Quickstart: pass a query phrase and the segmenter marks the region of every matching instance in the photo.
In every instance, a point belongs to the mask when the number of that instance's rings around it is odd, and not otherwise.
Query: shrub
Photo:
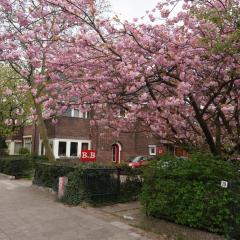
[[[43,162],[47,163],[48,161],[47,157],[45,156],[40,156],[36,154],[33,154],[28,157],[31,159],[34,169],[38,163],[45,163]]]
[[[132,168],[126,164],[122,164],[119,166],[120,178],[121,182],[120,183],[120,192],[119,196],[118,201],[123,202],[125,202],[134,201],[138,199],[139,195],[141,192],[143,180],[141,174],[142,176],[142,169],[144,168]]]
[[[28,177],[31,175],[32,165],[31,160],[28,158],[24,156],[20,156],[18,157],[10,157],[0,158],[0,172],[6,174],[14,176],[17,178]]]
[[[205,155],[193,155],[190,160],[179,159],[169,156],[162,157],[147,167],[144,172],[144,179],[143,190],[141,196],[141,201],[148,215],[161,218],[165,218],[174,222],[192,227],[203,229],[222,234],[229,234],[232,230],[232,226],[239,226],[240,220],[240,212],[235,210],[239,208],[240,200],[240,193],[238,169],[228,162],[221,159]],[[235,187],[234,191],[229,188],[225,189],[220,186],[221,179],[234,183]]]
[[[65,176],[69,173],[75,170],[75,168],[68,166],[64,166],[56,164],[44,163],[36,163],[35,166],[35,171],[33,180],[33,184],[35,185],[52,188],[53,190],[57,191],[58,189],[58,183],[59,177],[64,176]]]
[[[34,175],[33,184],[45,187],[49,187],[57,191],[59,177],[64,176],[68,176],[68,183],[66,187],[64,196],[61,201],[71,205],[76,205],[84,201],[93,203],[95,204],[103,202],[125,202],[137,199],[142,186],[142,180],[139,176],[139,170],[132,169],[128,167],[124,168],[123,170],[118,168],[106,166],[100,166],[96,163],[90,164],[82,164],[77,167],[71,164],[65,162],[63,163],[56,162],[56,164],[42,163],[36,163],[35,173]],[[124,179],[124,181],[120,181],[120,177]]]
[[[138,175],[127,175],[124,177],[126,177],[125,181],[121,182],[120,185],[120,192],[118,200],[121,202],[124,202],[135,201],[138,199],[140,192],[141,194],[142,184],[143,182],[141,177]]]
[[[7,146],[5,140],[5,139],[0,136],[0,157],[8,156],[7,155]]]
[[[69,173],[67,177],[68,177],[68,182],[64,195],[62,199],[62,202],[72,205],[77,205],[84,201],[87,201],[88,196],[87,195],[86,190],[84,186],[83,177],[83,169],[79,168],[79,169]]]
[[[19,149],[19,154],[22,155],[29,155],[30,153],[29,149],[27,148],[26,148],[23,147]]]
[[[119,191],[119,186],[118,171],[113,168],[105,168],[92,165],[90,169],[88,165],[82,165],[77,169],[68,175],[68,185],[67,183],[65,194],[62,201],[68,204],[76,205],[84,201],[89,202],[95,204],[99,203],[112,201],[116,201]]]

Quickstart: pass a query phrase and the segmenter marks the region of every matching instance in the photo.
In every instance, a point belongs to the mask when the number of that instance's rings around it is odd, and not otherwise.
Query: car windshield
[[[138,156],[134,158],[131,162],[135,163],[141,160],[142,158],[142,156]]]

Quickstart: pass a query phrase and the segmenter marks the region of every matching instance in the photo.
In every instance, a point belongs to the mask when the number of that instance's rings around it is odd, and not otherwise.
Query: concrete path
[[[31,186],[31,182],[26,180],[10,180],[0,176],[0,240],[133,240],[137,239],[141,240],[154,239],[144,231],[134,228],[115,217],[108,214],[105,214],[97,209],[91,208],[73,207],[69,207],[55,201],[55,196],[50,193]]]

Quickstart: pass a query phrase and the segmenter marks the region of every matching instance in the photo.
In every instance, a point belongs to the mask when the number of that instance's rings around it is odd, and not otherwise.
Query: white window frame
[[[156,156],[157,154],[157,146],[155,145],[148,145],[149,153],[150,156]],[[151,151],[154,150],[153,152]]]
[[[70,144],[70,157],[77,157],[78,155],[78,146],[79,142],[77,141],[71,141]],[[76,143],[77,145],[77,155],[71,155],[71,147],[72,143]]]
[[[82,145],[82,143],[88,143],[88,147],[90,151],[92,144],[91,140],[80,139],[76,139],[58,138],[52,138],[48,141],[51,142],[53,147],[53,152],[54,156],[56,159],[63,158],[80,158],[81,151]],[[67,143],[66,156],[59,156],[58,153],[59,142],[65,142]],[[71,144],[71,142],[77,142],[78,144],[77,156],[70,156]],[[39,155],[41,155],[41,149],[42,141],[40,138],[39,145]],[[45,155],[45,148],[43,152]]]
[[[80,109],[74,108],[69,109],[71,110],[71,116],[65,116],[68,117],[76,118],[85,119],[89,119],[89,112],[81,112]],[[74,116],[74,111],[76,110],[80,111],[79,112],[77,116]]]
[[[63,158],[80,158],[82,143],[88,143],[89,151],[91,148],[92,144],[91,140],[77,139],[71,139],[57,138],[53,138],[48,140],[51,142],[52,142],[53,149],[53,153],[56,159]],[[66,142],[66,156],[59,156],[58,154],[59,142]],[[77,156],[70,156],[71,141],[72,142],[77,142],[78,144]],[[41,145],[42,141],[40,138],[39,145],[39,156],[41,153]],[[45,155],[45,150],[44,153]]]
[[[14,143],[13,148],[13,155],[18,155],[20,154],[18,153],[15,154],[15,143],[21,143],[22,147],[23,145],[23,144],[21,140],[14,140],[13,143]]]
[[[25,139],[29,138],[30,140],[31,138],[31,149],[29,149],[30,153],[32,152],[32,142],[33,144],[32,140],[33,142],[32,135],[26,135],[28,136],[23,136],[23,147],[26,148],[25,141]]]
[[[45,146],[44,148],[43,145],[43,140],[40,139],[40,136],[39,138],[39,142],[38,155],[41,156],[42,156],[42,152],[43,153],[44,156],[46,153]],[[49,144],[52,145],[52,149],[53,147],[53,143],[52,139],[49,139]],[[42,151],[42,147],[43,147],[43,151]]]

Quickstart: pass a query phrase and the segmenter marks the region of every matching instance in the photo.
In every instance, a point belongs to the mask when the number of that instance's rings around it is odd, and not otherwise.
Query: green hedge
[[[35,166],[35,171],[33,180],[33,184],[35,185],[52,188],[53,190],[57,191],[58,189],[58,181],[59,177],[64,176],[65,176],[69,173],[75,170],[75,168],[71,166],[58,165],[60,164],[56,163],[57,164],[44,163],[38,162],[38,159],[36,159]]]
[[[173,156],[166,156],[155,161],[144,170],[144,182],[141,196],[141,200],[147,214],[155,217],[168,219],[177,223],[222,234],[228,234],[232,232],[234,228],[239,230],[240,222],[240,185],[238,168],[229,162],[209,156],[201,155],[194,155],[188,160],[174,158]],[[221,180],[230,181],[233,185],[226,189],[220,187]]]
[[[4,173],[5,174],[14,176],[17,178],[28,177],[31,175],[32,169],[32,163],[31,159],[25,156],[21,156],[17,157],[8,157],[0,158],[0,173]]]
[[[70,166],[67,164],[63,165],[59,163],[53,164],[40,163],[36,164],[35,173],[33,181],[33,184],[46,187],[49,187],[57,191],[58,187],[58,180],[60,176],[68,176],[68,183],[66,187],[65,194],[62,200],[64,202],[71,205],[76,205],[84,201],[93,203],[114,202],[123,202],[135,200],[138,198],[142,185],[142,180],[139,176],[139,172],[140,171],[125,167],[121,169],[107,166],[99,166],[95,164],[82,164],[77,166]],[[126,180],[120,182],[120,178]]]

